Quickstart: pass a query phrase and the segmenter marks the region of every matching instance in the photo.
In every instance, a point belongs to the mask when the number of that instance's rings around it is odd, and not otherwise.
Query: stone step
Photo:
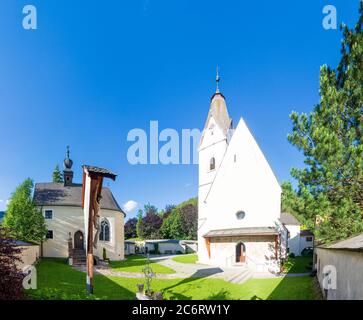
[[[73,254],[84,254],[85,255],[86,254],[85,250],[78,250],[74,249],[73,252]]]
[[[247,272],[242,273],[232,281],[232,283],[241,284],[247,281],[252,278],[252,273],[249,271],[245,271]]]
[[[81,265],[86,264],[86,260],[85,258],[83,259],[73,259],[73,264],[76,265]]]
[[[252,278],[252,273],[249,269],[245,268],[244,267],[241,271],[235,274],[228,279],[229,282],[237,284],[241,284]]]

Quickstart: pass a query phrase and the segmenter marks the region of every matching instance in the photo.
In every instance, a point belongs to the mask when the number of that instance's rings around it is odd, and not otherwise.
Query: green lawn
[[[173,261],[181,263],[188,263],[192,264],[196,263],[197,259],[197,254],[185,254],[187,255],[182,255],[172,258]]]
[[[300,277],[294,278],[257,279],[253,279],[241,285],[229,283],[219,279],[199,278],[175,279],[170,280],[154,279],[152,282],[152,288],[156,291],[163,291],[165,299],[180,299],[184,300],[193,299],[242,299],[246,300],[257,299],[278,299],[282,300],[293,299],[315,299],[319,297],[316,289],[314,279],[310,277]],[[32,292],[31,297],[38,299],[84,299],[87,297],[85,293],[85,281],[86,277],[85,273],[76,270],[66,264],[64,259],[43,259],[37,266],[38,278],[38,289]],[[99,299],[135,299],[136,285],[143,282],[143,279],[131,278],[108,277],[100,275],[95,275],[94,282],[94,298]]]
[[[138,255],[134,255],[126,257],[128,258],[124,261],[111,261],[110,263],[110,267],[116,271],[129,272],[137,272],[142,273],[142,270],[145,265],[146,258],[144,256]],[[168,274],[176,273],[175,272],[175,270],[157,263],[150,260],[150,264],[152,268],[155,273]]]
[[[298,256],[294,258],[288,258],[283,267],[284,272],[287,273],[308,273],[312,270],[307,267],[309,267],[309,263],[312,262],[312,256]]]

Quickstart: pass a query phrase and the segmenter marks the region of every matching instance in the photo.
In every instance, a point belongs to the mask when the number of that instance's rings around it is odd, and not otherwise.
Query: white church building
[[[199,148],[199,162],[198,255],[198,263],[222,266],[248,266],[251,270],[265,272],[278,272],[283,249],[281,244],[287,242],[282,239],[283,229],[280,219],[281,205],[281,187],[265,157],[244,120],[240,119],[235,129],[233,129],[232,120],[229,116],[225,99],[218,89],[219,78],[217,74],[217,91],[212,97],[209,112],[202,135]]]

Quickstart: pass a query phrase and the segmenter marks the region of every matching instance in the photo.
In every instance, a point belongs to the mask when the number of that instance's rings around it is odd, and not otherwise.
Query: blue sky
[[[288,180],[291,167],[302,166],[302,156],[287,141],[286,137],[292,126],[288,116],[292,110],[309,112],[318,101],[319,66],[323,64],[335,66],[339,58],[341,34],[339,30],[325,30],[322,26],[322,8],[329,3],[337,8],[338,23],[354,24],[358,16],[358,0],[260,1],[209,1],[169,0],[90,1],[2,0],[0,6],[0,209],[4,209],[6,201],[17,185],[29,176],[37,182],[50,181],[54,165],[62,164],[66,145],[70,145],[76,181],[81,181],[81,164],[90,164],[105,167],[118,173],[117,181],[109,183],[120,205],[132,200],[140,205],[149,202],[161,208],[170,203],[177,203],[197,195],[197,165],[145,165],[133,166],[127,163],[127,150],[131,143],[126,140],[127,134],[133,127],[148,130],[150,120],[158,120],[160,129],[202,128],[209,109],[209,100],[215,89],[215,67],[219,65],[222,78],[220,87],[227,100],[229,112],[236,122],[243,115],[280,181]],[[36,5],[38,15],[38,30],[22,29],[22,7],[27,4]],[[135,215],[136,209],[128,214]]]

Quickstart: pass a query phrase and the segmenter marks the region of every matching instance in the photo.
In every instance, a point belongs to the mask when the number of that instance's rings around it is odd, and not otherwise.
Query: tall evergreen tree
[[[41,243],[46,236],[47,230],[44,218],[42,214],[35,205],[32,199],[33,181],[29,178],[28,178],[16,188],[15,192],[12,194],[4,219],[4,226],[9,230],[12,237],[19,240]]]
[[[318,239],[327,242],[345,238],[363,231],[363,117],[363,37],[362,33],[363,11],[363,2],[360,1],[360,17],[354,29],[343,26],[342,55],[341,60],[336,70],[326,66],[321,66],[320,77],[320,102],[309,115],[294,112],[290,115],[293,125],[293,132],[288,136],[288,140],[305,155],[305,168],[292,170],[291,174],[298,182],[298,190],[293,190],[291,184],[284,184],[284,202],[307,221],[309,227],[313,228]]]
[[[57,164],[54,170],[52,175],[52,179],[54,183],[62,183],[64,182],[63,178],[63,174],[61,172],[59,168],[59,165]]]
[[[143,215],[143,210],[141,209],[139,209],[137,215],[137,220],[136,229],[137,237],[141,239],[142,239],[141,234],[140,226],[141,226]]]

